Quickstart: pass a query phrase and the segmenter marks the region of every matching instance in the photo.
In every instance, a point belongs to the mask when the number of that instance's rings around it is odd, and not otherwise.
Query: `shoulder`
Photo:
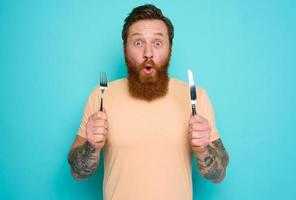
[[[115,80],[114,80],[108,83],[108,89],[106,91],[106,96],[109,96],[110,95],[114,97],[118,95],[121,95],[121,93],[125,93],[127,91],[128,83],[127,78],[123,78]]]
[[[124,84],[127,82],[127,78],[120,78],[122,79],[117,79],[110,82],[108,82],[108,85],[112,86],[116,86]]]
[[[180,90],[187,91],[188,89],[188,83],[187,85],[184,81],[174,78],[170,78],[170,80],[169,87],[174,90]]]

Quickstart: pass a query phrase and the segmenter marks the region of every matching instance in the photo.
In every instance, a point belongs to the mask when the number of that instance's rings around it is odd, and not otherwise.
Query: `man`
[[[162,15],[161,10],[152,5],[143,5],[134,9],[125,20],[122,33],[124,48],[125,59],[128,71],[128,77],[110,83],[104,95],[104,112],[99,112],[100,94],[98,86],[91,94],[85,108],[83,119],[79,130],[68,157],[69,162],[73,176],[77,179],[82,179],[94,173],[99,164],[100,152],[104,152],[105,165],[104,180],[104,199],[109,200],[162,200],[166,199],[175,200],[187,200],[192,199],[192,173],[191,169],[193,153],[196,153],[198,168],[202,176],[211,181],[217,183],[223,180],[228,162],[228,157],[215,126],[214,113],[209,99],[205,90],[201,88],[197,89],[198,101],[196,105],[198,115],[192,117],[188,86],[181,81],[168,77],[168,67],[171,54],[174,31],[173,26],[168,18]]]

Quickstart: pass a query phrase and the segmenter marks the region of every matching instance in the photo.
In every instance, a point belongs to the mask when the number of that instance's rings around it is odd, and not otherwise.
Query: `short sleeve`
[[[84,109],[83,115],[77,135],[78,135],[82,137],[86,138],[86,125],[88,120],[90,116],[96,112],[98,112],[99,108],[99,96],[100,94],[99,89],[97,86],[92,92],[90,96],[89,97]]]
[[[207,119],[211,127],[212,131],[211,130],[210,142],[211,142],[220,138],[218,131],[216,127],[215,120],[215,115],[213,107],[209,97],[205,89],[199,88],[198,87],[197,95],[198,93],[197,99],[197,103],[196,105],[197,109],[197,113],[203,117]]]

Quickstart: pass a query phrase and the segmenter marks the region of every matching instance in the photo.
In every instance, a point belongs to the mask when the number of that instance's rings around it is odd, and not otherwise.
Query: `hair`
[[[168,32],[170,44],[172,46],[174,34],[174,29],[173,25],[169,19],[163,15],[161,10],[155,6],[151,4],[144,4],[146,5],[139,6],[133,9],[131,13],[125,18],[122,33],[122,37],[124,45],[126,45],[128,34],[129,27],[136,22],[142,20],[153,20],[155,19],[163,21],[166,25]]]

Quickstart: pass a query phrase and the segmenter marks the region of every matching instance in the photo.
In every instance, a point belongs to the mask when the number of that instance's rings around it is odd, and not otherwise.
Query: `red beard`
[[[170,57],[170,54],[160,65],[156,65],[153,60],[147,59],[142,63],[140,65],[136,65],[129,60],[125,53],[125,59],[128,71],[128,83],[129,93],[134,97],[138,99],[149,101],[165,96],[168,90],[169,77],[168,76],[168,69]],[[149,73],[149,74],[145,73],[145,69]]]

